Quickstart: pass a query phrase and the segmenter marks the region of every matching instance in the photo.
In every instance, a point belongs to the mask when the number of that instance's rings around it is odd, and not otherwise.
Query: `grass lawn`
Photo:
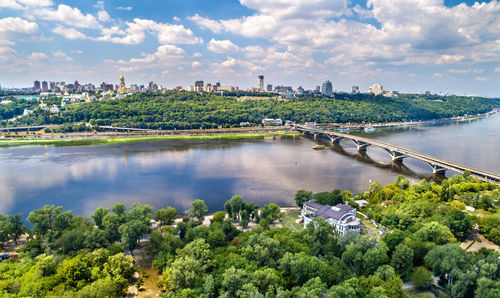
[[[287,213],[282,215],[281,220],[280,220],[283,225],[289,228],[293,231],[299,232],[298,231],[303,231],[303,223],[296,223],[295,221],[299,218],[300,212],[301,211],[296,211],[298,212],[293,212]]]

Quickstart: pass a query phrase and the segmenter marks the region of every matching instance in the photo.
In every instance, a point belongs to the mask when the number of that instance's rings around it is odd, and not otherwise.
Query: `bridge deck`
[[[435,165],[442,168],[460,173],[468,170],[473,176],[498,184],[500,183],[500,175],[462,165],[435,157],[417,152],[412,150],[380,141],[368,138],[352,135],[331,131],[327,131],[315,128],[298,125],[294,127],[301,132],[307,132],[315,134],[339,137],[380,147],[390,151],[396,152],[425,162],[431,165]]]

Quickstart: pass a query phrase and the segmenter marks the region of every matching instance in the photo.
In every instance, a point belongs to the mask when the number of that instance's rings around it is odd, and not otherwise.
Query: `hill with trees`
[[[425,120],[484,113],[500,106],[500,100],[477,97],[441,96],[437,98],[404,94],[397,98],[363,94],[357,95],[337,94],[336,98],[318,97],[300,97],[288,100],[269,98],[246,100],[242,97],[234,96],[221,97],[215,94],[189,92],[147,93],[134,93],[124,99],[108,100],[100,100],[87,103],[69,104],[62,108],[60,113],[53,115],[36,107],[35,112],[14,122],[2,122],[2,126],[11,125],[32,125],[86,123],[94,125],[106,125],[158,129],[183,129],[229,127],[239,126],[240,122],[247,122],[260,125],[262,118],[277,118],[298,122],[337,123],[388,122]],[[18,111],[25,107],[22,102],[17,103],[14,99],[13,103],[0,108],[0,116],[4,119],[11,117],[13,110]],[[47,102],[52,105],[57,102]]]

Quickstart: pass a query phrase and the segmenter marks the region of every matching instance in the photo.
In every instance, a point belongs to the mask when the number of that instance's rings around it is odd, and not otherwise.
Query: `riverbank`
[[[67,146],[90,145],[95,145],[118,144],[138,142],[162,141],[167,140],[207,140],[222,139],[226,140],[247,139],[256,139],[268,137],[285,136],[291,136],[302,135],[298,132],[278,131],[273,132],[249,133],[237,133],[233,134],[229,133],[198,135],[159,135],[155,136],[149,135],[135,135],[116,137],[105,137],[98,135],[93,135],[89,133],[88,135],[79,137],[74,137],[44,138],[28,139],[30,138],[6,138],[0,140],[0,147],[4,147],[28,145],[44,145]]]

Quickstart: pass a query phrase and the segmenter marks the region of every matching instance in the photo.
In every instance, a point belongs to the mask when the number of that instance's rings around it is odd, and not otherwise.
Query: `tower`
[[[120,76],[120,89],[124,90],[125,88],[126,90],[125,81],[123,74]]]
[[[258,78],[258,88],[260,91],[264,91],[264,75],[259,75]]]

